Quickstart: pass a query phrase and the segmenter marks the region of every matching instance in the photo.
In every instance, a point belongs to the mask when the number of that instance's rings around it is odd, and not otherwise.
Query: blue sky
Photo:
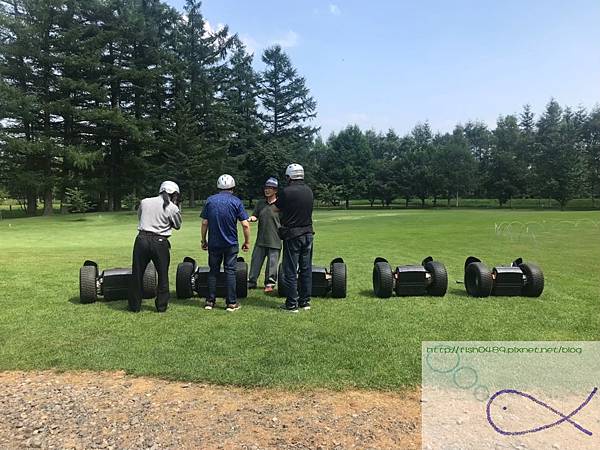
[[[434,130],[449,131],[457,124],[479,119],[494,127],[497,116],[520,112],[526,102],[538,114],[553,96],[563,105],[593,107],[600,102],[600,0],[578,0],[571,2],[548,0],[432,0],[428,1],[338,0],[334,1],[308,0],[256,0],[252,1],[204,0],[202,12],[213,28],[227,23],[232,33],[237,33],[255,53],[255,66],[261,69],[260,54],[262,49],[277,42],[282,44],[310,89],[318,104],[316,124],[325,136],[350,124],[382,131],[392,128],[401,134],[408,132],[416,123],[428,120]],[[166,0],[181,11],[184,0]]]

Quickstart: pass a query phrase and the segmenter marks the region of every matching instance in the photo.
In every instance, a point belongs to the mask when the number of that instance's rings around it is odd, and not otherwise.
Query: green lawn
[[[230,315],[222,309],[203,311],[200,299],[176,300],[174,292],[167,314],[155,314],[153,301],[146,300],[141,315],[128,314],[125,301],[78,304],[78,270],[84,259],[95,259],[102,268],[129,266],[136,225],[136,213],[106,213],[0,220],[0,369],[122,369],[135,374],[250,386],[275,386],[392,389],[420,383],[420,342],[426,340],[600,340],[600,212],[584,212],[485,210],[375,210],[316,212],[315,263],[325,265],[334,257],[342,256],[348,264],[349,296],[346,300],[314,299],[312,310],[292,315],[277,310],[280,300],[253,290],[240,311]],[[463,286],[454,282],[462,278],[464,258],[473,254],[491,265],[509,262],[520,255],[527,261],[537,262],[546,274],[546,289],[540,299],[502,297],[483,299],[466,298]],[[424,297],[377,299],[372,296],[371,270],[374,256],[384,256],[394,265],[419,262],[430,254],[447,265],[450,280],[449,293],[443,298]],[[206,255],[199,248],[198,210],[184,213],[184,228],[172,238],[171,285],[174,291],[176,264],[189,254],[205,265]]]

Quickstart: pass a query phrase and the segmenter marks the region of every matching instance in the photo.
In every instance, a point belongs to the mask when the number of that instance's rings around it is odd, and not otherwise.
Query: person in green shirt
[[[261,271],[265,258],[267,258],[267,264],[265,278],[265,292],[272,292],[277,281],[277,276],[278,264],[281,248],[281,241],[277,231],[280,226],[280,219],[279,214],[274,208],[274,204],[277,199],[278,179],[271,177],[265,182],[264,189],[265,198],[257,202],[253,215],[249,219],[250,222],[258,222],[258,228],[256,242],[253,250],[250,268],[248,287],[251,289],[257,287],[257,281]]]

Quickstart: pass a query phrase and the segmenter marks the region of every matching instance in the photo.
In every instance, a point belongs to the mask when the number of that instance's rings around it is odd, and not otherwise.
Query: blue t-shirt
[[[208,245],[209,249],[220,249],[236,245],[238,245],[237,232],[237,221],[247,220],[249,217],[240,199],[229,192],[220,192],[209,197],[206,202],[200,215],[201,218],[208,220]]]

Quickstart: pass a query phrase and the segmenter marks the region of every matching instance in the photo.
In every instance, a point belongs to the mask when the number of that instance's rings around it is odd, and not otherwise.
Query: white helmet
[[[303,180],[304,178],[304,170],[302,166],[298,164],[294,163],[291,163],[286,169],[285,175],[291,179],[294,180]]]
[[[179,187],[175,182],[169,181],[164,181],[160,186],[159,190],[159,194],[163,192],[166,192],[167,194],[180,193]]]
[[[217,183],[217,188],[221,190],[226,190],[233,189],[235,186],[235,182],[234,178],[230,175],[227,174],[223,174],[218,178]]]

